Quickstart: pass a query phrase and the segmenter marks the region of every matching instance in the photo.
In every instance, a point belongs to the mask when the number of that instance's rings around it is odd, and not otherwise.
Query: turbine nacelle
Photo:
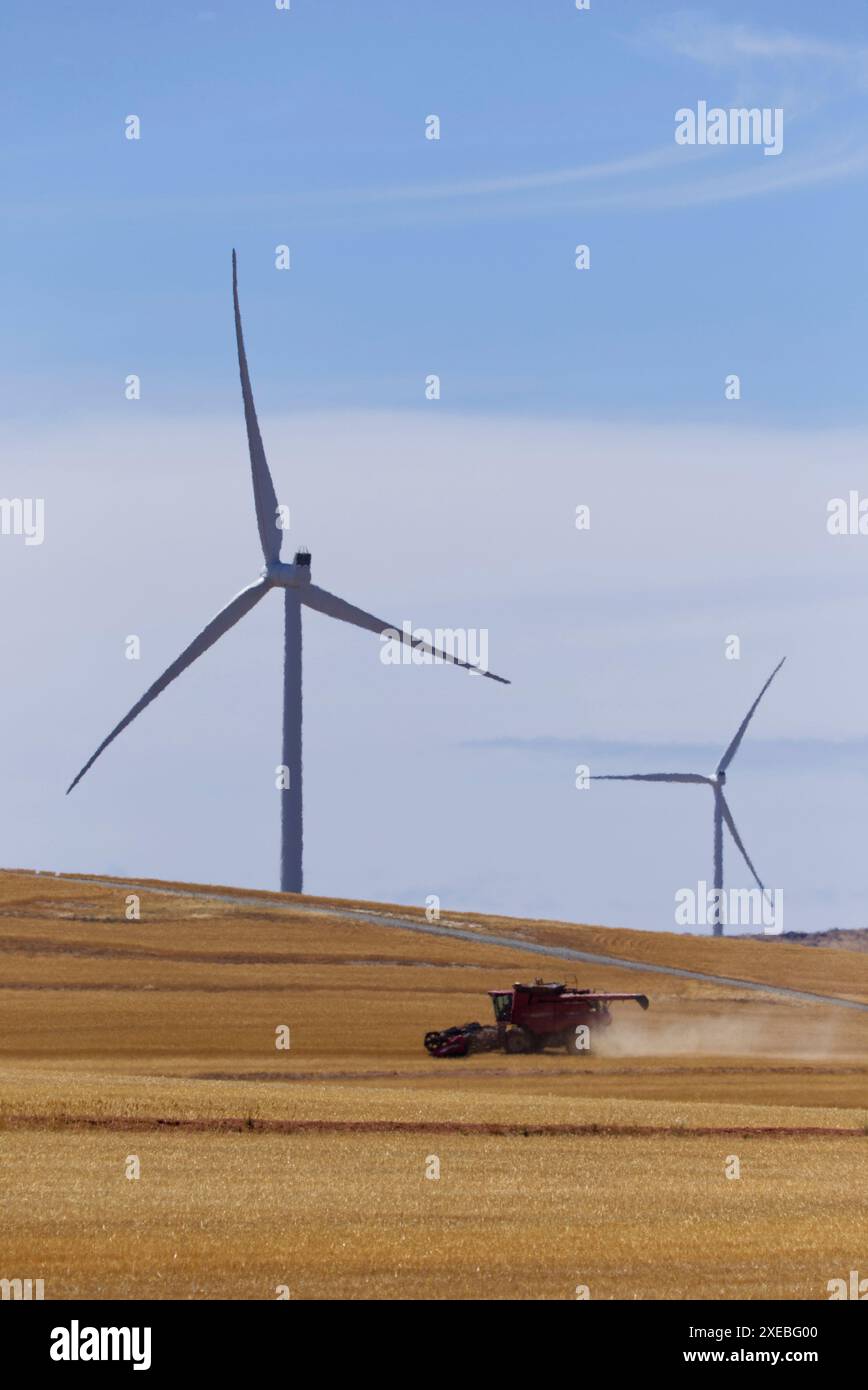
[[[311,556],[309,551],[298,551],[290,565],[279,561],[272,561],[263,569],[262,575],[272,587],[299,588],[310,584],[311,576]]]
[[[723,787],[726,783],[727,779],[727,775],[725,771],[717,771],[711,775],[710,779],[709,779],[714,786]]]

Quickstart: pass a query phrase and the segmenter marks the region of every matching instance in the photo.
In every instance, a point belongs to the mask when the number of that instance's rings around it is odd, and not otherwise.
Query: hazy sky
[[[447,668],[384,667],[377,639],[312,614],[305,616],[306,885],[311,892],[415,902],[672,929],[674,892],[711,877],[712,802],[707,788],[602,784],[575,790],[576,764],[598,771],[711,770],[772,666],[788,655],[730,771],[729,804],[758,870],[785,893],[785,928],[866,925],[864,836],[868,796],[867,536],[829,536],[826,503],[868,489],[864,334],[868,36],[862,4],[739,3],[675,10],[614,0],[474,4],[255,2],[4,6],[2,352],[2,496],[45,499],[45,542],[0,534],[6,636],[2,858],[4,864],[276,886],[282,612],[272,594],[124,733],[68,799],[63,788],[115,722],[203,625],[261,567],[233,343],[229,251],[237,245],[250,367],[277,492],[293,509],[289,546],[310,545],[316,582],[400,624],[487,629],[491,667],[514,680],[504,688]],[[783,108],[784,149],[677,146],[674,111],[698,103]],[[727,882],[749,882],[727,843]],[[591,270],[574,269],[576,244],[591,246]],[[726,374],[740,375],[741,400],[724,399]],[[124,399],[128,374],[141,376],[141,400]],[[591,507],[591,530],[575,530],[577,505]],[[425,399],[428,374],[441,376],[441,400]],[[274,268],[279,244],[291,247],[291,271]],[[141,140],[124,138],[128,115],[140,116]],[[441,139],[424,138],[428,115],[440,116]],[[141,660],[124,657],[129,635],[141,637]],[[724,656],[731,634],[741,637],[741,660]]]

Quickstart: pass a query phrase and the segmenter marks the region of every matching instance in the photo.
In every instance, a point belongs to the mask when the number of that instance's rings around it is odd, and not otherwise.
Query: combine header
[[[563,1047],[569,1053],[579,1055],[588,1052],[594,1032],[611,1026],[609,1006],[613,1002],[636,1001],[644,1011],[650,1006],[647,996],[640,994],[605,993],[537,980],[532,984],[516,983],[512,990],[489,991],[495,1017],[494,1025],[482,1025],[477,1022],[425,1034],[424,1045],[431,1055],[437,1057],[457,1057],[476,1052],[503,1050],[511,1054],[539,1052],[548,1047]]]

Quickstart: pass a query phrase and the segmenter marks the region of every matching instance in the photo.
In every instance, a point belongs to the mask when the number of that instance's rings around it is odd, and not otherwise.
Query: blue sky
[[[722,419],[721,376],[735,370],[744,378],[741,418],[836,422],[862,420],[861,301],[853,282],[864,269],[863,201],[868,38],[860,5],[768,4],[729,4],[681,10],[599,0],[585,13],[567,1],[352,5],[296,0],[288,13],[257,3],[177,4],[5,6],[4,48],[12,61],[2,97],[4,198],[7,409],[37,408],[44,372],[51,371],[58,404],[103,408],[121,358],[147,377],[147,408],[185,408],[222,401],[228,245],[239,245],[248,314],[258,327],[258,388],[263,408],[286,403],[406,408],[419,404],[419,375],[439,371],[447,408],[594,413],[604,417]],[[701,97],[717,104],[785,105],[785,153],[775,160],[752,149],[678,150],[672,139],[674,110]],[[592,275],[576,274],[571,250],[578,241],[592,245]],[[273,246],[291,245],[293,272],[274,272]],[[142,141],[123,139],[123,119],[130,111],[142,117]],[[423,121],[433,111],[442,118],[441,140],[423,139]]]
[[[673,891],[710,873],[710,809],[680,788],[573,787],[573,766],[645,771],[669,749],[675,766],[707,771],[777,659],[789,655],[733,770],[730,802],[766,881],[785,887],[791,927],[864,926],[866,538],[827,536],[827,499],[868,486],[864,336],[867,32],[862,5],[782,3],[665,7],[627,3],[387,3],[254,3],[4,6],[4,305],[0,358],[4,495],[46,498],[45,544],[0,536],[0,579],[18,599],[8,620],[6,798],[0,817],[5,863],[274,885],[277,825],[271,782],[279,731],[279,611],[267,601],[140,719],[67,801],[60,794],[73,772],[141,691],[259,566],[232,336],[229,249],[237,245],[249,357],[269,460],[320,583],[398,622],[487,627],[492,667],[514,678],[508,691],[446,671],[385,672],[372,639],[306,618],[306,856],[310,891],[416,902],[438,892],[445,905],[671,928]],[[698,102],[784,108],[784,149],[677,147],[674,112]],[[575,505],[592,505],[592,531],[575,533]],[[122,657],[128,633],[142,635],[141,663]],[[743,659],[724,661],[724,639],[741,634]],[[724,376],[739,373],[743,398],[724,400]],[[127,374],[141,375],[142,400],[123,399]],[[591,271],[573,268],[578,242],[591,245]],[[292,270],[274,269],[275,246],[291,246]],[[441,375],[442,399],[425,401],[427,374]],[[141,140],[123,138],[128,114],[141,117]],[[441,117],[440,141],[423,138],[430,113]]]

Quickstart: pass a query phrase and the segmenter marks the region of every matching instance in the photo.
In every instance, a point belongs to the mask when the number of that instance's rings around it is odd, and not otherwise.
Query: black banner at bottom
[[[116,1375],[127,1372],[162,1376],[183,1371],[256,1374],[292,1370],[299,1351],[325,1358],[326,1365],[369,1358],[372,1333],[391,1372],[426,1379],[437,1369],[466,1376],[469,1369],[465,1339],[459,1349],[448,1333],[461,1331],[467,1303],[442,1301],[402,1305],[399,1323],[390,1315],[390,1304],[259,1302],[6,1302],[0,1309],[7,1362],[25,1371],[93,1375],[106,1366]],[[763,1366],[773,1370],[805,1365],[824,1375],[859,1363],[866,1330],[865,1310],[830,1302],[578,1302],[551,1328],[557,1344],[537,1342],[535,1317],[526,1342],[518,1323],[522,1316],[512,1304],[491,1303],[492,1331],[500,1333],[499,1314],[507,1310],[509,1321],[496,1345],[480,1345],[479,1303],[475,1303],[472,1337],[480,1375],[490,1375],[493,1361],[559,1356],[568,1358],[560,1373],[586,1375],[589,1369],[670,1373],[675,1367],[702,1373],[709,1367]],[[414,1318],[413,1308],[426,1344],[414,1353],[407,1345]]]

